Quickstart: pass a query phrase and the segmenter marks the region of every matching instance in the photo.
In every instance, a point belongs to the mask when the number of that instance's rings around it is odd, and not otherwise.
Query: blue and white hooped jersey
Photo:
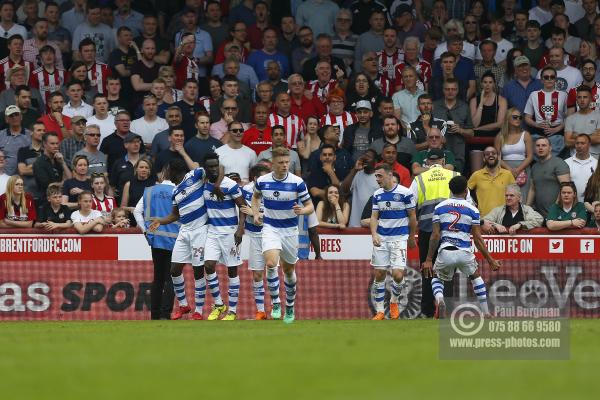
[[[173,205],[178,207],[180,217],[179,221],[182,225],[180,230],[192,230],[206,225],[207,221],[207,214],[203,195],[206,176],[204,168],[197,168],[187,173],[179,185],[178,184],[173,193]]]
[[[304,202],[311,199],[304,181],[299,177],[289,172],[283,180],[278,180],[274,178],[273,173],[269,173],[258,178],[254,190],[258,193],[262,195],[264,203],[264,213],[263,224],[265,229],[271,229],[276,231],[279,236],[292,236],[298,234],[298,217],[293,210],[294,203],[302,206]]]
[[[238,212],[235,200],[243,195],[242,194],[237,183],[228,177],[224,177],[220,186],[221,190],[225,196],[223,201],[219,201],[213,192],[215,186],[207,180],[204,190],[204,196],[208,217],[208,232],[216,234],[227,234],[234,233],[238,227]]]
[[[260,234],[262,231],[262,225],[254,225],[254,216],[246,216],[245,227],[246,232],[253,234]],[[242,194],[248,206],[251,207],[252,205],[252,199],[255,185],[254,182],[251,182],[242,187]],[[264,213],[264,200],[265,199],[261,198],[261,202],[260,211]]]
[[[480,225],[480,215],[478,209],[465,199],[450,198],[441,202],[435,207],[432,222],[440,224],[441,237],[439,249],[451,246],[454,246],[462,250],[473,251],[471,236],[471,230],[473,225]]]
[[[411,191],[403,186],[398,184],[392,190],[387,191],[382,188],[375,191],[373,196],[372,207],[373,211],[378,211],[379,214],[377,231],[382,241],[390,241],[407,240],[409,233],[409,225],[408,210],[416,208],[416,202],[415,197]]]

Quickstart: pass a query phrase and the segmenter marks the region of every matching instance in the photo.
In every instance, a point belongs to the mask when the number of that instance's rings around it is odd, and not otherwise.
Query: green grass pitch
[[[413,321],[298,321],[288,327],[279,321],[196,322],[192,321],[88,322],[7,322],[0,324],[0,386],[3,399],[237,399],[241,400],[254,399],[403,399],[582,399],[597,398],[598,378],[598,361],[600,357],[600,320],[571,320],[571,359],[567,361],[438,361],[438,330],[436,321],[418,320]]]

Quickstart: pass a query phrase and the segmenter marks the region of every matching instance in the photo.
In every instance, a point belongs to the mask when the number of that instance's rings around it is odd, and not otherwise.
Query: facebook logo
[[[580,242],[580,253],[585,254],[593,254],[595,250],[595,244],[593,239],[581,239]]]

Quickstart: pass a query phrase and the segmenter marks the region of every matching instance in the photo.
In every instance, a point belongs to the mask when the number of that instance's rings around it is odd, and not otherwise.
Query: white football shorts
[[[228,234],[222,235],[210,234],[206,241],[205,250],[205,260],[210,261],[216,261],[221,263],[228,267],[235,267],[241,265],[242,263],[240,251],[240,247],[235,244],[234,234]]]
[[[371,265],[376,269],[406,269],[407,265],[407,240],[397,240],[395,241],[383,241],[379,247],[373,246]]]
[[[204,260],[205,246],[207,235],[207,227],[205,224],[204,226],[190,230],[180,230],[173,249],[171,260],[174,263],[188,264],[189,262],[193,266],[204,266]]]
[[[464,273],[466,276],[470,276],[477,270],[478,266],[474,253],[470,251],[460,249],[458,250],[453,250],[441,249],[438,253],[433,269],[437,276],[444,281],[451,281],[457,269]]]
[[[298,248],[299,246],[298,235],[288,236],[281,236],[278,232],[263,228],[262,235],[262,249],[263,253],[269,250],[280,250],[280,258],[288,264],[295,264],[298,260]]]
[[[248,266],[249,270],[253,270],[260,271],[264,270],[265,266],[265,262],[262,250],[262,234],[248,234],[247,232],[246,236],[249,240],[249,247]]]

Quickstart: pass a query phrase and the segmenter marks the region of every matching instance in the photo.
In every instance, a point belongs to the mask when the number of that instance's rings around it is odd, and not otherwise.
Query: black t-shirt
[[[191,105],[186,102],[182,100],[173,104],[179,107],[182,112],[182,126],[184,130],[186,143],[190,139],[195,136],[197,132],[197,128],[195,126],[195,116],[197,112],[202,111],[206,111],[204,107],[198,103]]]
[[[154,164],[154,173],[156,174],[162,170],[164,166],[174,159],[179,159],[183,160],[183,158],[177,151],[173,151],[169,149],[167,149],[160,152],[156,157]]]
[[[76,203],[79,195],[71,195],[70,190],[74,188],[79,188],[83,190],[92,191],[92,188],[89,180],[81,181],[73,178],[71,179],[67,179],[63,184],[62,190],[62,194],[68,196],[68,202],[72,203]]]
[[[184,146],[185,150],[193,161],[200,163],[202,162],[204,155],[210,152],[213,152],[224,144],[222,142],[210,136],[206,139],[201,139],[195,136],[187,141]]]
[[[156,49],[156,53],[157,55],[161,52],[165,50],[171,51],[170,50],[170,45],[168,41],[156,35],[153,39],[155,44]],[[147,39],[142,36],[139,36],[134,39],[134,41],[140,50],[141,50],[143,46],[143,42]]]
[[[109,65],[115,75],[120,77],[121,84],[122,86],[120,94],[122,98],[130,99],[134,92],[129,76],[121,76],[115,67],[118,65],[123,65],[127,71],[131,71],[132,67],[137,61],[136,51],[130,47],[127,53],[123,52],[121,49],[117,48],[112,51],[109,57]]]
[[[158,76],[160,65],[155,63],[153,67],[149,68],[141,61],[136,61],[136,63],[132,66],[131,71],[131,75],[139,75],[144,83],[150,83],[155,80]],[[137,91],[135,93],[135,103],[136,105],[140,103],[143,97],[147,92]]]
[[[109,177],[111,186],[115,187],[115,196],[119,204],[121,199],[123,188],[126,182],[130,180],[134,177],[134,167],[132,163],[128,161],[123,157],[115,162],[112,168]]]
[[[64,223],[70,220],[71,210],[65,205],[61,205],[58,211],[54,213],[54,211],[49,203],[47,203],[40,208],[38,215],[37,222],[47,222]]]
[[[114,100],[108,100],[109,105],[108,109],[109,113],[115,116],[120,109],[128,110],[131,114],[132,109],[130,103],[129,105],[125,99],[124,101],[124,96],[120,96],[118,99]]]
[[[114,132],[105,138],[102,143],[99,150],[107,156],[107,171],[112,171],[113,168],[116,161],[124,157],[128,153],[124,146],[124,139]],[[145,153],[145,148],[143,140],[140,147],[140,153]]]
[[[371,218],[372,214],[372,205],[373,197],[372,195],[366,203],[361,214],[361,220],[364,219]]]

